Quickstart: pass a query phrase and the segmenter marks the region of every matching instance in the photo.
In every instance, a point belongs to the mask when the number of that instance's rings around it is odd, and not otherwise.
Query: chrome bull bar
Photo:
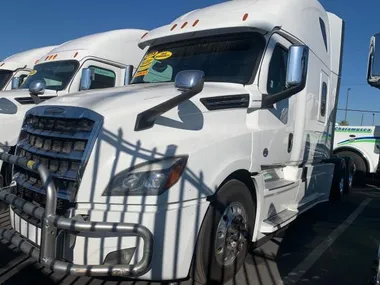
[[[38,172],[40,176],[46,191],[46,204],[45,208],[39,207],[11,193],[8,189],[4,190],[0,190],[0,199],[8,204],[17,208],[27,214],[38,219],[42,222],[40,249],[34,245],[15,231],[0,228],[0,236],[11,243],[26,254],[37,260],[46,267],[54,271],[59,273],[83,276],[108,276],[135,277],[143,275],[149,270],[153,255],[153,249],[154,239],[152,233],[145,227],[139,224],[125,223],[113,223],[101,222],[81,221],[62,217],[56,214],[57,200],[57,191],[51,176],[47,168],[42,164],[6,153],[0,152],[0,160],[5,162],[32,170]],[[141,259],[138,263],[131,265],[120,264],[116,265],[79,265],[63,261],[57,259],[55,254],[57,230],[60,229],[68,231],[85,232],[96,232],[103,233],[107,232],[124,234],[128,236],[135,236],[143,239],[143,255]]]

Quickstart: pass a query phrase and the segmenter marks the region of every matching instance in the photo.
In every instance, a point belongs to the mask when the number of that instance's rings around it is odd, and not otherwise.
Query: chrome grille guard
[[[6,203],[39,220],[42,222],[40,248],[34,245],[15,231],[0,228],[0,236],[11,243],[26,254],[37,260],[46,267],[58,273],[69,274],[83,276],[116,276],[127,277],[140,276],[149,271],[153,255],[153,247],[154,239],[152,233],[145,227],[139,224],[125,223],[110,223],[102,222],[80,221],[63,217],[56,214],[57,200],[57,191],[51,176],[46,167],[42,164],[20,157],[0,152],[0,160],[5,162],[32,170],[38,172],[42,180],[44,188],[46,192],[46,208],[39,207],[13,194],[7,189],[0,189],[0,199]],[[88,232],[106,232],[121,233],[130,236],[135,236],[143,239],[143,255],[140,261],[134,265],[79,265],[58,260],[55,253],[57,230],[59,229],[67,231]]]

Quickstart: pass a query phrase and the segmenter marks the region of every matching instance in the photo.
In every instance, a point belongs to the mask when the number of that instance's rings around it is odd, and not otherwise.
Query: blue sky
[[[151,29],[168,23],[182,14],[194,9],[207,6],[225,1],[209,0],[187,0],[183,1],[165,0],[157,1],[147,0],[143,1],[123,0],[94,1],[84,0],[49,1],[45,0],[19,0],[17,1],[3,1],[2,6],[2,43],[0,47],[0,58],[28,49],[46,45],[57,44],[81,36],[98,32],[122,28],[136,28]],[[339,103],[339,108],[345,108],[347,88],[351,88],[348,107],[353,109],[380,110],[380,90],[367,86],[365,78],[369,40],[371,35],[380,31],[380,0],[320,0],[327,10],[335,13],[346,21],[346,32],[342,82]],[[351,125],[361,123],[361,113],[348,112],[348,120]],[[365,113],[363,124],[372,124],[373,114]],[[344,119],[344,112],[338,111],[338,120]],[[380,112],[375,117],[375,124],[380,124]],[[16,20],[16,15],[21,20]]]

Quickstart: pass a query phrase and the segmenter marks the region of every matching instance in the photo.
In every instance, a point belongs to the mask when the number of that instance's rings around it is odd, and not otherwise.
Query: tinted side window
[[[90,66],[89,68],[94,70],[94,79],[91,84],[90,89],[96,89],[113,87],[115,86],[115,82],[116,76],[114,72],[113,71],[101,68],[100,67]]]
[[[325,46],[326,50],[327,52],[328,50],[328,45],[327,40],[326,27],[324,22],[320,17],[319,19],[321,31]]]
[[[321,98],[320,113],[322,117],[324,117],[326,113],[326,109],[327,95],[327,86],[326,82],[324,82],[322,83]]]
[[[285,82],[286,84],[286,77],[288,57],[288,51],[280,45],[276,45],[270,62],[268,74],[267,91],[269,95],[273,95],[286,89]]]

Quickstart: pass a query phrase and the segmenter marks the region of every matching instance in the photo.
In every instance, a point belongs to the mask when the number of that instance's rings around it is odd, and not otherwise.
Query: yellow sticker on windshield
[[[154,58],[156,54],[157,56],[158,52],[159,51],[155,51],[153,52],[152,52],[146,55],[146,58]]]
[[[146,59],[140,64],[139,71],[145,70],[149,68],[152,64],[152,63],[154,60],[154,58],[148,58]]]
[[[161,52],[155,55],[154,58],[154,59],[159,60],[163,60],[171,57],[172,56],[172,52],[168,51],[164,51],[162,52]]]
[[[172,56],[172,52],[168,51],[164,51],[160,52],[156,51],[153,51],[146,55],[140,64],[140,65],[135,76],[136,77],[143,76],[147,74],[148,72],[148,70],[152,65],[155,60],[164,60],[171,57]]]
[[[37,70],[32,70],[29,74],[30,76],[36,74],[37,72]]]
[[[144,70],[144,71],[137,72],[135,76],[133,77],[139,77],[144,76],[148,74],[148,70]]]

